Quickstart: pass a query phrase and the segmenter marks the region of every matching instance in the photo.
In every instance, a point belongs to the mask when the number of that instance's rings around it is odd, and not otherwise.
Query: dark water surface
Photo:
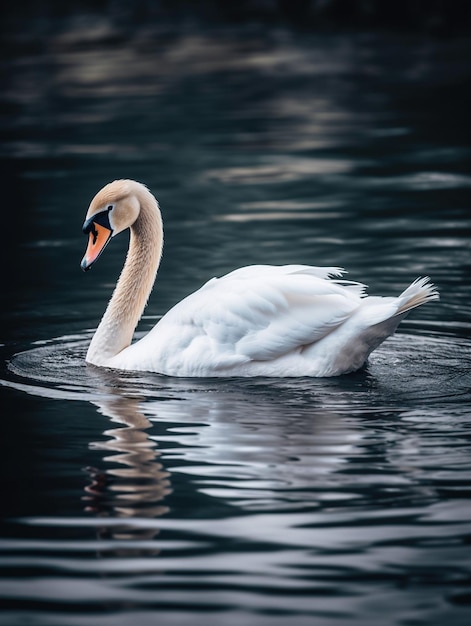
[[[2,170],[10,200],[4,207],[4,304],[2,308],[2,521],[0,544],[0,623],[11,626],[207,625],[292,626],[470,624],[470,516],[471,338],[469,283],[470,255],[469,41],[393,35],[320,35],[261,28],[112,31],[103,23],[78,22],[64,30],[9,46],[4,65]],[[123,176],[146,182],[161,201],[167,240],[157,286],[138,332],[143,333],[173,304],[211,277],[249,263],[341,265],[376,294],[396,295],[418,275],[430,275],[443,299],[415,311],[374,355],[365,371],[334,379],[193,380],[99,370],[84,366],[85,349],[115,282],[128,241],[124,235],[112,243],[91,273],[83,275],[78,267],[86,243],[80,228],[90,199],[104,183]]]

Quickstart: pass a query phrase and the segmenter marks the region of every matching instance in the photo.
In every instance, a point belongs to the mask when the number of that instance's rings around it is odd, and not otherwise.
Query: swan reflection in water
[[[11,370],[19,379],[8,382],[11,387],[51,399],[87,401],[111,421],[102,441],[87,444],[102,456],[88,472],[89,478],[82,505],[105,541],[103,550],[129,554],[137,550],[151,552],[163,546],[151,540],[161,531],[176,531],[183,526],[190,529],[197,518],[210,534],[242,531],[245,539],[260,540],[265,527],[250,523],[252,513],[268,513],[271,521],[284,523],[282,513],[303,513],[308,521],[327,505],[344,511],[345,502],[366,502],[373,495],[375,508],[379,501],[394,505],[401,492],[404,459],[410,464],[410,453],[416,446],[417,430],[430,416],[431,407],[438,406],[435,418],[439,420],[442,398],[457,398],[461,403],[469,388],[469,377],[450,375],[450,358],[462,358],[466,345],[399,335],[374,356],[368,369],[346,377],[327,379],[185,379],[83,366],[84,342],[41,345],[12,359]],[[39,384],[25,384],[26,374],[40,372]],[[236,525],[216,522],[237,515]],[[419,479],[414,488],[421,497],[423,486]],[[177,492],[170,497],[171,481]],[[433,353],[435,361],[422,357]],[[440,381],[431,387],[429,380]],[[421,466],[420,454],[415,463]]]
[[[327,486],[336,490],[342,481],[342,469],[357,452],[362,436],[351,423],[346,422],[341,412],[326,408],[326,390],[313,381],[311,392],[291,382],[278,383],[278,393],[273,395],[273,386],[261,381],[249,383],[245,381],[186,381],[175,379],[161,379],[154,377],[123,380],[118,373],[96,369],[98,376],[115,376],[114,382],[108,379],[113,396],[103,394],[103,399],[92,401],[98,410],[120,426],[104,431],[108,440],[90,443],[91,449],[104,451],[105,469],[87,468],[91,481],[84,496],[86,511],[104,520],[99,537],[125,540],[136,539],[151,539],[160,532],[158,523],[135,523],[135,518],[157,518],[169,512],[165,499],[171,492],[170,475],[161,464],[155,436],[147,432],[155,423],[168,424],[162,439],[172,443],[172,459],[184,460],[174,471],[186,474],[199,506],[219,506],[248,511],[275,511],[317,508]],[[129,381],[142,385],[140,397],[131,397]],[[308,404],[311,415],[309,420],[303,413]],[[116,518],[122,518],[123,524],[116,525]],[[113,524],[107,524],[105,518],[113,519]]]
[[[169,474],[158,460],[159,456],[156,442],[149,438],[147,432],[153,426],[139,409],[141,399],[117,395],[116,398],[105,398],[99,402],[92,402],[98,407],[98,411],[120,426],[105,430],[103,434],[109,438],[102,441],[90,442],[90,449],[104,451],[103,461],[108,466],[104,469],[89,467],[85,468],[91,480],[85,488],[84,502],[86,511],[102,518],[156,518],[168,512],[168,507],[161,503],[171,491]],[[100,538],[126,539],[151,539],[160,531],[154,527],[146,528],[124,523],[112,526],[104,525],[99,531]]]

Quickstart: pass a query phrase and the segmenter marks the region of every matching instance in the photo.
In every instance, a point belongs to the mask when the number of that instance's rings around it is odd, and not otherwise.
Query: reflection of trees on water
[[[86,511],[103,518],[154,518],[165,514],[169,509],[161,502],[171,491],[169,475],[158,460],[159,454],[155,442],[150,439],[146,432],[152,425],[139,410],[139,398],[117,397],[97,403],[100,411],[120,426],[106,430],[103,434],[109,439],[90,443],[90,448],[104,452],[103,462],[107,467],[103,469],[91,467],[86,468],[91,480],[85,488],[84,502]],[[124,523],[117,525],[104,527],[100,533],[102,537],[111,536],[115,539],[150,539],[158,533],[157,528],[137,528],[133,525]]]

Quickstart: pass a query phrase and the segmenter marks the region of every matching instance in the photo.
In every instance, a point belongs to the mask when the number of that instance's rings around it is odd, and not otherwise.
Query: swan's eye
[[[95,214],[87,220],[85,222],[82,229],[84,234],[93,234],[93,243],[95,243],[96,239],[99,234],[99,228],[97,227],[102,227],[106,229],[111,232],[113,232],[113,229],[110,224],[109,219],[110,210],[104,210],[96,214]],[[114,208],[114,205],[108,205],[112,208]]]
[[[115,206],[111,204],[107,206],[107,211],[111,211],[114,207]]]

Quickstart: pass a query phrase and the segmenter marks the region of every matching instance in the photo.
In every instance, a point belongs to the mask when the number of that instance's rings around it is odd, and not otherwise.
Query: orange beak
[[[93,216],[90,220],[86,221],[83,228],[84,233],[89,235],[89,237],[87,249],[81,263],[81,267],[84,271],[88,271],[96,260],[97,260],[111,238],[113,233],[112,229],[99,223],[99,221],[104,221],[97,216]]]

